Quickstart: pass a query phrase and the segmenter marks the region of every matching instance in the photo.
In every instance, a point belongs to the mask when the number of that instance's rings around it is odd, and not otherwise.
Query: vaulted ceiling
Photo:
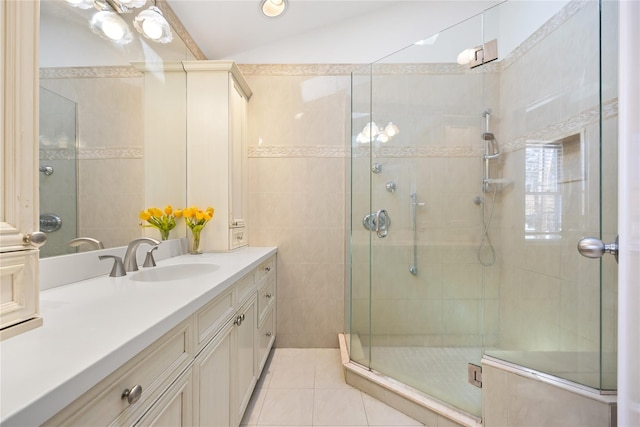
[[[404,1],[388,0],[290,0],[287,11],[277,18],[267,18],[260,12],[260,0],[166,0],[208,59],[231,59],[241,63],[365,63],[372,62],[470,17],[500,1],[416,0]]]

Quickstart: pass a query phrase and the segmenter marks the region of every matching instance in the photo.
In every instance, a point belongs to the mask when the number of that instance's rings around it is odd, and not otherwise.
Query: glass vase
[[[189,254],[194,255],[202,254],[202,251],[200,250],[200,246],[201,230],[192,230],[191,237],[189,240]]]
[[[168,240],[169,236],[170,230],[159,229],[161,236],[161,240],[163,241]]]

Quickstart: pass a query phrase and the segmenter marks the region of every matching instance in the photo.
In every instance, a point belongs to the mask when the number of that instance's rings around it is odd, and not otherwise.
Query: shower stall
[[[612,256],[593,261],[577,253],[579,239],[590,235],[611,243],[616,240],[617,2],[577,1],[508,1],[352,73],[352,119],[349,206],[350,229],[349,330],[347,340],[350,362],[430,398],[478,423],[482,417],[482,392],[476,367],[489,360],[597,395],[616,394],[616,261]]]

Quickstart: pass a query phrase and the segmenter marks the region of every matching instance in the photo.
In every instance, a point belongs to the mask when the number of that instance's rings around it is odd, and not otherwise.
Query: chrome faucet
[[[138,246],[142,244],[157,245],[161,244],[161,242],[152,238],[145,237],[141,237],[133,240],[128,245],[124,258],[124,267],[127,272],[138,271],[138,266],[137,262],[136,253]]]
[[[88,237],[78,237],[68,242],[68,245],[73,247],[77,247],[83,244],[87,244],[91,246],[93,250],[105,249],[104,248],[104,246],[102,242],[96,239]]]

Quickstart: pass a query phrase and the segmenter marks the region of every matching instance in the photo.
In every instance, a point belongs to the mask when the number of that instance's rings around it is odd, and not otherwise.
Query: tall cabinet
[[[248,245],[248,228],[245,221],[247,214],[246,164],[246,141],[248,129],[247,118],[247,104],[252,94],[249,86],[235,63],[231,61],[184,61],[183,65],[187,75],[187,204],[203,209],[211,205],[215,210],[214,218],[203,230],[201,245],[205,251],[228,251]]]
[[[47,239],[39,230],[38,219],[38,96],[38,45],[39,1],[1,1],[0,6],[0,59],[2,103],[0,109],[2,143],[0,162],[2,169],[0,176],[2,190],[0,214],[0,338],[4,339],[41,325],[42,321],[39,315],[38,247]]]

